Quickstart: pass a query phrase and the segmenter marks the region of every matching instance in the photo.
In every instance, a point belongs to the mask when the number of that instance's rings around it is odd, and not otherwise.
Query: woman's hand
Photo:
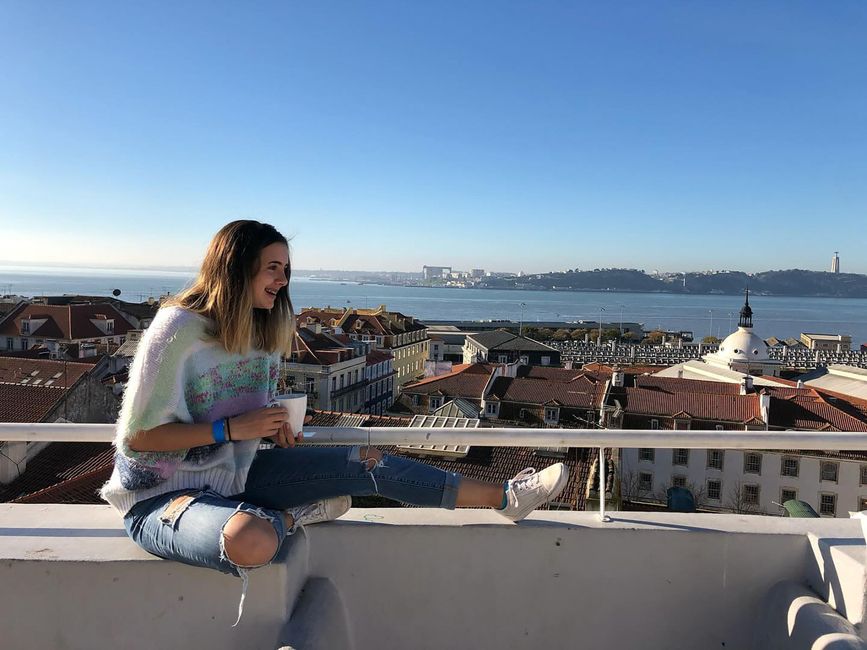
[[[292,429],[288,422],[285,422],[278,433],[267,438],[281,448],[292,447],[303,442],[303,430],[296,433],[292,431]],[[306,424],[312,420],[312,416],[305,416],[304,423]]]
[[[236,441],[259,438],[267,438],[272,439],[282,433],[284,426],[288,427],[288,410],[281,406],[274,406],[255,409],[229,419],[229,425],[231,440]]]

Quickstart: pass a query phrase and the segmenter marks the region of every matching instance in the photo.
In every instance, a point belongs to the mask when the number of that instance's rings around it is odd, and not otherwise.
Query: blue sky
[[[864,251],[867,228],[867,4],[860,2],[404,2],[52,2],[0,0],[0,261],[194,266],[212,234],[229,219],[256,218],[272,223],[293,239],[293,263],[299,268],[420,270],[423,264],[531,272],[612,266],[670,270],[807,268],[826,271],[834,250],[840,250],[843,271],[867,273]]]

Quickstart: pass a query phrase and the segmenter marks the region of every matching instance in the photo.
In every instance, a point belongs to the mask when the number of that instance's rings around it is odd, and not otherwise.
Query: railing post
[[[599,475],[600,521],[605,522],[610,522],[611,518],[605,514],[605,489],[606,485],[605,478],[605,456],[604,447],[599,447]]]

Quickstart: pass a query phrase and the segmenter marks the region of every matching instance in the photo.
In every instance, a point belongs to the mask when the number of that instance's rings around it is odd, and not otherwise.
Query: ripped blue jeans
[[[207,489],[175,491],[137,503],[124,517],[124,525],[131,539],[147,551],[161,557],[192,565],[210,568],[242,577],[246,594],[247,569],[231,562],[224,551],[222,529],[237,511],[248,512],[269,521],[273,526],[281,543],[294,530],[286,530],[282,510],[336,496],[368,496],[376,494],[405,503],[428,507],[455,508],[460,476],[404,457],[384,455],[378,464],[372,459],[361,461],[361,447],[309,447],[275,448],[258,451],[249,470],[244,493],[225,497]]]

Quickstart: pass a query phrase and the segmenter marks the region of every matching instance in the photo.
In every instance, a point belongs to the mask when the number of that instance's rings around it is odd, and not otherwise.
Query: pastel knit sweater
[[[209,320],[181,307],[167,307],[159,310],[150,327],[145,331],[130,369],[129,378],[117,424],[115,466],[109,481],[102,488],[101,495],[124,516],[135,503],[175,490],[208,488],[224,496],[243,493],[248,471],[259,444],[259,439],[222,443],[167,452],[137,452],[129,448],[128,443],[134,433],[168,423],[209,423],[268,405],[275,394],[279,369],[279,354],[253,350],[244,355],[227,353],[221,343],[208,335]]]

